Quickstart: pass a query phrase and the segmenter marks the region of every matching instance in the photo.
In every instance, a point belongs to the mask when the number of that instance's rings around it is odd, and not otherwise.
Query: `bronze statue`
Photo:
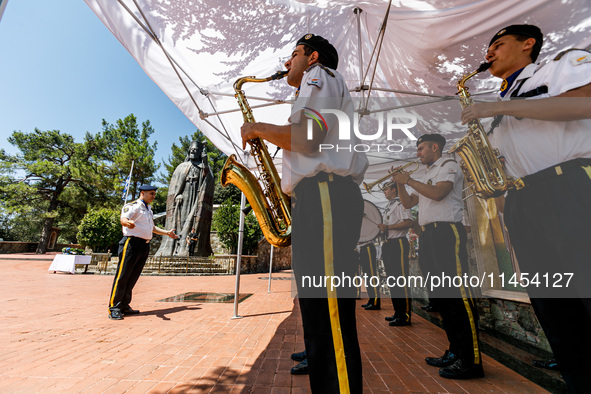
[[[214,179],[208,164],[206,154],[202,143],[198,141],[192,141],[185,161],[176,168],[172,176],[167,197],[166,218],[166,228],[175,228],[179,238],[174,240],[168,238],[164,239],[156,255],[171,256],[186,256],[190,255],[203,256],[209,256],[213,253],[210,243],[210,232],[212,216],[214,187]],[[196,244],[191,246],[191,239],[197,239]]]

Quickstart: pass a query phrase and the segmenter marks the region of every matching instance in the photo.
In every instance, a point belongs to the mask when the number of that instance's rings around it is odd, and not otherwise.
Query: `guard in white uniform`
[[[397,173],[392,177],[398,184],[400,199],[406,209],[419,203],[419,222],[423,230],[420,236],[421,251],[419,255],[419,261],[424,274],[453,277],[457,275],[461,277],[468,272],[468,259],[466,247],[467,238],[466,231],[462,223],[463,213],[463,203],[462,199],[463,177],[458,163],[453,159],[442,157],[442,151],[446,141],[444,137],[438,134],[424,134],[417,141],[417,155],[428,168],[422,181],[414,180],[407,172]],[[439,375],[446,378],[455,379],[479,378],[484,376],[477,329],[478,316],[475,302],[470,288],[461,286],[448,286],[435,289],[430,295],[430,301],[440,312],[443,325],[450,343],[449,348],[442,357],[427,357],[426,361],[429,365],[440,367]],[[409,195],[404,185],[408,185],[415,190]]]
[[[492,64],[489,70],[492,75],[504,79],[501,94],[502,100],[495,103],[479,103],[462,111],[462,121],[466,122],[472,119],[496,116],[491,141],[505,158],[505,164],[508,175],[519,179],[516,190],[510,190],[505,199],[504,218],[521,271],[532,278],[537,274],[539,285],[531,284],[527,288],[532,305],[550,343],[560,370],[571,392],[585,392],[589,390],[588,365],[586,361],[591,353],[591,338],[587,329],[591,326],[591,294],[589,283],[591,272],[589,261],[591,254],[591,160],[591,109],[589,103],[591,95],[591,53],[581,50],[565,51],[543,66],[534,64],[543,44],[543,35],[538,27],[531,25],[512,25],[500,30],[491,40],[486,58]],[[574,273],[567,288],[564,273]],[[544,276],[554,279],[546,284]]]
[[[392,278],[397,278],[401,276],[408,278],[409,270],[409,243],[407,237],[408,230],[413,224],[412,215],[409,209],[404,208],[397,197],[397,183],[392,181],[385,184],[382,189],[388,202],[386,209],[384,223],[379,225],[380,230],[386,235],[386,241],[382,247],[382,257],[384,264],[386,275]],[[410,287],[407,285],[403,287],[394,286],[390,287],[390,293],[393,307],[395,312],[393,316],[384,318],[389,322],[389,326],[405,326],[411,324],[411,315],[412,299]]]
[[[115,320],[122,320],[124,315],[138,314],[140,312],[131,308],[132,290],[140,276],[149,254],[149,244],[153,233],[169,236],[174,239],[179,238],[173,230],[167,231],[154,226],[153,215],[149,205],[154,200],[156,187],[149,185],[143,185],[139,186],[140,198],[132,203],[125,204],[122,209],[120,221],[123,227],[123,237],[119,243],[118,255],[119,259],[109,302],[109,318]]]
[[[349,119],[353,119],[353,104],[343,77],[337,72],[338,56],[335,48],[324,38],[309,33],[299,40],[290,60],[286,63],[288,84],[299,89],[287,126],[262,123],[247,123],[242,126],[243,141],[257,137],[267,140],[284,149],[282,189],[292,197],[292,263],[297,281],[311,387],[313,392],[321,393],[362,392],[362,367],[355,320],[355,288],[346,286],[334,288],[329,284],[316,287],[303,283],[303,278],[346,277],[355,278],[358,263],[354,248],[359,239],[363,214],[363,201],[359,187],[368,164],[365,154],[345,151],[319,151],[320,144],[338,143],[339,133],[338,124],[335,115],[321,114],[322,109],[336,109],[349,115]],[[308,120],[321,115],[324,121],[309,123],[313,125],[312,139],[308,139]],[[346,142],[352,145],[359,141],[355,138]]]

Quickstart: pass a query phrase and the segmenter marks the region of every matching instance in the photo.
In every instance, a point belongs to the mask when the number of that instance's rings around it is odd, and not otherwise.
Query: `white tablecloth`
[[[58,271],[69,272],[73,274],[75,273],[75,264],[89,265],[91,261],[91,256],[81,255],[73,255],[57,254],[54,259],[48,270],[49,271]]]

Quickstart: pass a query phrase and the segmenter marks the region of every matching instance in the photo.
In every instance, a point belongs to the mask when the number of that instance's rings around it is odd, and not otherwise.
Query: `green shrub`
[[[227,199],[216,211],[213,216],[212,223],[212,228],[218,233],[218,237],[225,247],[231,250],[231,253],[237,253],[240,212],[240,206],[233,204],[231,199]],[[245,217],[243,247],[243,254],[256,254],[258,243],[263,235],[254,213],[252,211]]]
[[[116,253],[117,242],[122,238],[122,227],[120,223],[120,215],[119,211],[104,208],[97,210],[92,210],[85,215],[78,227],[77,240],[84,247],[88,246],[96,253],[106,252],[110,248],[112,253]]]

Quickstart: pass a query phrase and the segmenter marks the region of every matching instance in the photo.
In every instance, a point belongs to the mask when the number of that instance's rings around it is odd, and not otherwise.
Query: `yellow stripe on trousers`
[[[582,167],[587,174],[590,179],[591,179],[591,166],[582,166]]]
[[[406,275],[404,267],[404,248],[403,244],[402,239],[399,239],[400,249],[401,253],[400,260],[402,276],[406,278]],[[406,309],[405,313],[406,315],[407,321],[410,320],[410,314],[409,316],[410,309],[408,293],[408,288],[406,284],[404,288],[405,290],[405,295]]]
[[[116,279],[113,288],[110,301],[110,307],[113,307],[113,300],[118,286],[118,282],[120,278],[123,266],[125,262],[127,247],[131,238],[128,238],[125,242],[121,260],[119,266],[119,270],[118,270]]]
[[[476,327],[472,311],[469,300],[468,300],[464,286],[462,285],[460,289],[462,296],[464,305],[466,309],[470,323],[473,343],[474,355],[474,364],[480,364],[480,354],[477,335]],[[453,230],[456,238],[455,248],[456,262],[457,275],[461,277],[463,276],[459,255],[460,249],[460,237],[455,224],[450,224]]]
[[[350,393],[349,382],[346,363],[344,347],[340,323],[337,295],[335,289],[327,286],[329,312],[336,363],[340,393]],[[333,250],[333,228],[330,197],[328,183],[324,182],[320,182],[319,187],[323,217],[323,231],[324,255],[325,275],[332,277],[334,274],[334,268],[333,261],[334,257]]]
[[[372,262],[371,249],[369,245],[367,245],[367,250],[369,261],[371,275],[372,277],[375,276],[374,273],[374,268]],[[376,293],[376,297],[374,299],[374,306],[377,302],[378,296],[378,288],[375,289]]]

